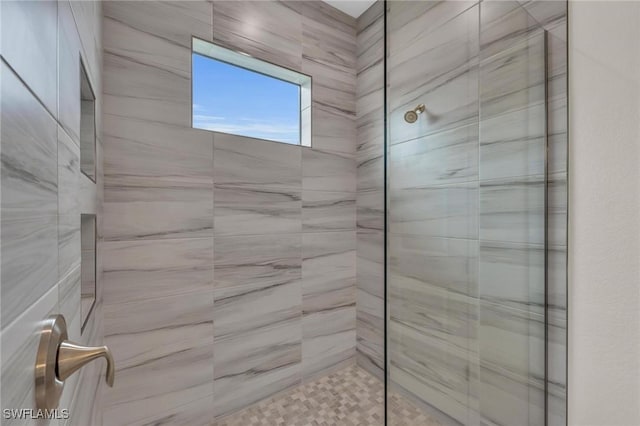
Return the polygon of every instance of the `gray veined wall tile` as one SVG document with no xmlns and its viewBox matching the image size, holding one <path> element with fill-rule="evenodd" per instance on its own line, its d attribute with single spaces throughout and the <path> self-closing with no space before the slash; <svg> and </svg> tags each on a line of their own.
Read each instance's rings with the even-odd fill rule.
<svg viewBox="0 0 640 426">
<path fill-rule="evenodd" d="M 65 385 L 65 392 L 72 391 L 72 395 L 63 395 L 60 403 L 61 407 L 69 407 L 70 417 L 66 422 L 66 426 L 82 426 L 88 424 L 101 424 L 102 418 L 102 403 L 95 404 L 95 401 L 101 401 L 102 388 L 107 386 L 104 383 L 105 363 L 95 362 L 86 366 L 74 375 L 75 385 L 70 377 Z M 82 344 L 95 346 L 104 344 L 103 337 L 102 303 L 98 301 L 93 314 L 89 317 L 79 341 Z M 67 384 L 71 386 L 67 390 Z"/>
<path fill-rule="evenodd" d="M 324 151 L 316 149 L 304 149 L 302 152 L 302 162 L 303 190 L 343 192 L 356 192 L 356 161 L 353 155 Z"/>
<path fill-rule="evenodd" d="M 354 231 L 356 226 L 355 220 L 356 214 L 356 194 L 351 192 L 304 191 L 302 194 L 302 232 L 342 231 Z"/>
<path fill-rule="evenodd" d="M 357 356 L 358 365 L 382 379 L 384 372 L 384 277 L 384 232 L 380 230 L 359 230 L 357 234 L 357 244 L 356 275 L 357 287 L 356 292 Z"/>
<path fill-rule="evenodd" d="M 159 409 L 152 417 L 146 418 L 135 424 L 170 424 L 196 426 L 210 426 L 212 423 L 211 395 L 205 395 L 204 397 L 191 401 L 179 407 L 172 407 L 165 409 L 167 405 L 159 405 Z"/>
<path fill-rule="evenodd" d="M 59 1 L 58 6 L 58 38 L 57 42 L 58 52 L 58 100 L 58 121 L 74 142 L 79 145 L 80 136 L 80 67 L 81 45 L 70 3 L 66 1 Z"/>
<path fill-rule="evenodd" d="M 384 159 L 381 152 L 379 156 L 372 156 L 373 145 L 369 151 L 369 152 L 358 151 L 357 182 L 357 188 L 360 193 L 378 191 L 382 188 L 384 180 Z"/>
<path fill-rule="evenodd" d="M 480 120 L 480 179 L 496 179 L 543 174 L 545 166 L 545 135 L 546 131 L 545 108 L 544 103 L 538 103 L 526 108 L 508 112 L 498 116 Z"/>
<path fill-rule="evenodd" d="M 465 126 L 463 126 L 450 130 L 392 145 L 389 154 L 390 158 L 389 165 L 390 185 L 391 189 L 402 188 L 418 188 L 430 185 L 476 181 L 478 174 L 478 122 Z"/>
<path fill-rule="evenodd" d="M 546 92 L 546 70 L 547 66 L 545 40 L 543 29 L 531 32 L 527 38 L 512 45 L 487 59 L 480 62 L 480 98 L 481 120 L 511 111 L 529 107 L 536 104 L 545 102 Z"/>
<path fill-rule="evenodd" d="M 159 38 L 184 47 L 190 49 L 192 35 L 209 41 L 212 36 L 212 23 L 211 19 L 212 3 L 207 1 L 155 1 L 130 4 L 126 2 L 112 1 L 104 4 L 104 16 L 137 32 L 142 36 L 146 35 Z M 110 31 L 105 31 L 106 36 L 104 42 L 106 48 L 113 47 L 110 37 L 119 37 L 120 35 Z M 140 42 L 131 38 L 127 38 L 125 45 Z M 121 43 L 116 43 L 121 47 Z"/>
<path fill-rule="evenodd" d="M 301 233 L 285 234 L 238 236 L 221 236 L 215 238 L 214 266 L 215 270 L 215 288 L 219 288 L 259 284 L 265 287 L 291 282 L 295 282 L 301 280 Z"/>
<path fill-rule="evenodd" d="M 433 286 L 442 288 L 455 293 L 467 295 L 472 297 L 477 295 L 477 268 L 478 244 L 476 240 L 433 238 L 429 238 L 410 236 L 398 236 L 392 235 L 389 242 L 389 270 L 396 276 L 403 276 Z M 388 287 L 393 288 L 396 284 L 392 281 Z"/>
<path fill-rule="evenodd" d="M 453 128 L 477 122 L 478 103 L 477 90 L 477 65 L 469 64 L 444 84 L 438 86 L 429 92 L 411 89 L 410 93 L 412 97 L 404 104 L 392 110 L 389 116 L 390 136 L 390 143 L 394 144 L 426 135 L 439 131 Z M 406 111 L 415 109 L 420 104 L 425 104 L 426 109 L 417 122 L 408 127 L 403 117 Z"/>
<path fill-rule="evenodd" d="M 400 36 L 399 42 L 411 40 L 426 36 L 428 32 L 436 30 L 449 21 L 477 3 L 476 1 L 468 1 L 452 2 L 448 3 L 442 2 L 428 1 L 430 2 L 412 2 L 402 6 L 391 6 L 388 10 L 388 31 Z"/>
<path fill-rule="evenodd" d="M 57 190 L 57 127 L 55 121 L 8 67 L 2 62 L 1 76 L 2 146 L 1 156 L 2 168 L 1 192 L 2 196 L 2 288 L 2 328 L 6 326 L 57 282 L 58 273 Z"/>
<path fill-rule="evenodd" d="M 116 113 L 123 116 L 184 126 L 188 126 L 191 121 L 191 81 L 189 72 L 178 73 L 173 70 L 162 69 L 154 63 L 146 63 L 124 55 L 110 52 L 107 49 L 104 53 L 104 67 L 105 71 L 104 86 L 104 110 L 108 113 Z M 184 63 L 189 63 L 191 52 L 185 49 L 180 49 Z"/>
<path fill-rule="evenodd" d="M 353 130 L 354 126 L 349 126 L 349 120 L 354 121 L 356 105 L 354 96 L 356 88 L 355 73 L 353 70 L 345 69 L 340 69 L 339 67 L 316 62 L 309 59 L 303 59 L 303 72 L 312 76 L 313 113 L 314 119 L 312 130 L 314 134 L 323 135 L 322 133 L 315 133 L 319 130 L 317 126 L 321 124 L 323 119 L 318 117 L 317 113 L 323 109 L 333 114 L 331 119 L 345 122 L 342 126 L 347 130 Z M 348 140 L 348 134 L 342 137 Z M 317 148 L 326 148 L 321 145 Z"/>
<path fill-rule="evenodd" d="M 127 241 L 106 241 L 104 247 L 104 278 L 105 286 L 104 299 L 106 304 L 113 304 L 144 300 L 150 297 L 180 296 L 189 293 L 213 290 L 213 238 L 170 239 Z"/>
<path fill-rule="evenodd" d="M 158 76 L 163 71 L 169 73 L 163 77 L 168 81 L 175 74 L 176 89 L 186 90 L 183 95 L 190 97 L 191 51 L 192 36 L 210 40 L 212 35 L 211 20 L 211 3 L 203 1 L 187 1 L 165 2 L 150 1 L 141 3 L 111 2 L 105 6 L 104 32 L 105 36 L 105 52 L 157 69 Z M 191 126 L 191 105 L 187 105 L 189 115 L 180 114 L 180 124 L 186 127 Z M 158 117 L 146 117 L 152 121 L 157 121 Z M 115 115 L 121 112 L 117 110 L 109 110 Z M 164 117 L 171 120 L 175 117 Z M 190 31 L 183 31 L 186 27 Z"/>
<path fill-rule="evenodd" d="M 158 419 L 166 416 L 166 410 L 182 411 L 184 405 L 197 401 L 209 409 L 205 411 L 210 421 L 213 417 L 211 402 L 213 386 L 213 292 L 209 290 L 172 297 L 152 298 L 137 302 L 108 304 L 104 306 L 106 343 L 113 351 L 117 368 L 118 387 L 107 389 L 104 396 L 105 411 L 104 415 L 112 425 L 128 425 L 134 423 L 152 423 Z M 164 413 L 158 411 L 159 405 L 165 409 Z M 201 398 L 206 395 L 210 396 L 206 401 Z"/>
<path fill-rule="evenodd" d="M 547 34 L 547 70 L 548 74 L 547 87 L 548 99 L 547 103 L 548 155 L 548 173 L 567 172 L 567 148 L 568 144 L 567 123 L 567 42 L 558 37 Z"/>
<path fill-rule="evenodd" d="M 481 240 L 543 244 L 545 237 L 544 226 L 545 192 L 544 177 L 540 175 L 481 182 L 480 187 L 479 235 Z"/>
<path fill-rule="evenodd" d="M 477 218 L 478 214 L 478 186 L 476 182 L 471 183 L 402 189 L 395 190 L 390 194 L 389 227 L 391 234 L 419 235 L 456 238 L 477 238 L 478 232 Z"/>
<path fill-rule="evenodd" d="M 384 112 L 382 108 L 384 101 L 384 2 L 377 2 L 357 19 L 356 68 L 357 72 L 356 91 L 357 159 L 356 240 L 356 361 L 358 365 L 382 380 L 384 379 L 384 264 L 384 171 Z"/>
<path fill-rule="evenodd" d="M 356 137 L 355 114 L 355 105 L 347 110 L 335 108 L 322 101 L 318 94 L 323 89 L 317 88 L 316 80 L 314 80 L 313 95 L 314 101 L 312 107 L 312 149 L 317 150 L 329 151 L 349 155 L 354 155 L 356 151 Z M 346 97 L 353 98 L 353 92 Z M 333 99 L 335 95 L 328 95 Z"/>
<path fill-rule="evenodd" d="M 223 287 L 216 290 L 214 303 L 215 321 L 215 353 L 216 359 L 214 387 L 216 391 L 214 401 L 216 416 L 220 416 L 296 384 L 300 382 L 301 342 L 301 282 L 299 278 L 295 280 L 278 282 L 267 285 L 261 282 L 233 287 Z"/>
<path fill-rule="evenodd" d="M 351 85 L 355 85 L 356 51 L 356 38 L 355 19 L 347 23 L 342 23 L 332 18 L 326 19 L 318 18 L 316 11 L 309 13 L 316 5 L 309 5 L 303 13 L 302 26 L 303 40 L 302 45 L 303 69 L 305 65 L 304 59 L 314 62 L 331 66 L 337 69 L 341 69 L 350 76 Z"/>
<path fill-rule="evenodd" d="M 58 287 L 54 286 L 31 305 L 23 311 L 17 321 L 4 328 L 0 334 L 2 363 L 1 373 L 3 408 L 22 409 L 35 409 L 35 397 L 34 364 L 41 333 L 42 320 L 50 314 L 58 313 Z M 3 419 L 2 425 L 40 425 L 34 420 L 25 423 L 24 419 Z"/>
<path fill-rule="evenodd" d="M 356 332 L 357 364 L 376 376 L 383 381 L 384 373 L 384 320 L 383 316 L 384 308 L 384 301 L 381 297 L 376 297 L 358 288 L 356 296 Z"/>
<path fill-rule="evenodd" d="M 370 159 L 382 157 L 384 150 L 384 110 L 380 107 L 375 107 L 365 113 L 360 114 L 362 109 L 358 108 L 359 113 L 356 119 L 356 129 L 357 137 L 356 156 L 359 163 Z M 380 181 L 378 185 L 383 185 Z"/>
<path fill-rule="evenodd" d="M 567 423 L 566 418 L 567 412 L 566 408 L 567 392 L 566 382 L 567 372 L 567 334 L 566 309 L 564 315 L 551 315 L 548 324 L 547 337 L 548 341 L 547 356 L 547 372 L 548 394 L 547 398 L 548 408 L 549 424 L 554 425 L 562 425 Z"/>
<path fill-rule="evenodd" d="M 376 230 L 383 231 L 384 227 L 384 216 L 385 200 L 383 190 L 375 190 L 377 191 L 361 192 L 357 193 L 357 227 L 358 231 Z"/>
<path fill-rule="evenodd" d="M 477 38 L 477 8 L 472 8 L 452 17 L 446 23 L 418 36 L 410 37 L 407 45 L 407 37 L 412 33 L 409 25 L 401 31 L 392 32 L 390 39 L 392 53 L 389 58 L 390 136 L 391 144 L 415 138 L 441 130 L 467 124 L 477 118 L 477 101 L 478 97 L 477 74 L 477 55 L 478 51 Z M 426 110 L 418 122 L 408 126 L 402 117 L 406 110 L 415 108 L 419 104 L 425 104 Z M 426 13 L 420 17 L 424 26 L 428 28 L 431 20 L 439 18 Z M 464 6 L 464 2 L 450 2 L 456 5 L 442 6 L 452 8 Z M 414 46 L 420 46 L 420 51 L 416 52 Z M 435 5 L 433 11 L 440 10 Z"/>
<path fill-rule="evenodd" d="M 100 3 L 91 1 L 71 0 L 70 3 L 76 23 L 79 36 L 84 51 L 87 69 L 90 75 L 96 93 L 102 93 L 101 80 L 102 70 L 101 66 L 102 46 L 102 8 Z"/>
<path fill-rule="evenodd" d="M 58 285 L 59 293 L 59 312 L 64 316 L 67 323 L 67 329 L 70 340 L 78 342 L 81 338 L 81 331 L 82 321 L 80 309 L 81 297 L 80 265 L 76 265 L 67 275 L 62 277 Z"/>
<path fill-rule="evenodd" d="M 79 147 L 59 125 L 57 130 L 58 142 L 58 151 L 57 155 L 58 163 L 58 278 L 65 276 L 69 271 L 80 264 L 80 208 L 78 200 L 80 168 Z"/>
<path fill-rule="evenodd" d="M 107 219 L 105 223 L 105 235 L 107 239 L 118 240 L 161 238 L 179 238 L 187 236 L 202 237 L 212 235 L 213 221 L 213 136 L 208 132 L 188 129 L 168 124 L 145 122 L 141 120 L 107 114 L 105 122 L 107 127 L 106 138 L 105 163 L 108 169 L 106 176 L 105 210 Z M 183 209 L 183 202 L 192 202 L 190 209 Z M 170 163 L 164 161 L 168 155 L 173 159 Z"/>
<path fill-rule="evenodd" d="M 215 42 L 231 49 L 240 51 L 278 65 L 296 70 L 301 70 L 302 52 L 302 16 L 286 2 L 238 1 L 214 1 L 213 6 L 213 38 Z M 281 24 L 286 21 L 286 25 Z"/>
<path fill-rule="evenodd" d="M 105 220 L 104 225 L 105 240 L 125 240 L 200 237 L 208 237 L 213 235 L 213 194 L 212 185 L 201 186 L 185 185 L 179 182 L 169 183 L 160 187 L 150 182 L 127 186 L 107 187 L 105 192 L 104 209 Z M 185 204 L 189 204 L 189 209 L 184 208 Z"/>
<path fill-rule="evenodd" d="M 522 8 L 518 2 L 514 0 L 506 1 L 488 1 L 480 3 L 480 39 L 481 57 L 483 60 L 497 53 L 499 53 L 528 38 L 531 33 L 539 32 L 540 24 L 533 19 L 533 17 Z"/>
<path fill-rule="evenodd" d="M 357 90 L 358 96 L 356 106 L 357 113 L 356 118 L 357 146 L 357 151 L 371 152 L 371 155 L 382 155 L 383 150 L 384 130 L 384 111 L 382 107 L 383 104 L 384 92 L 381 86 L 382 77 L 382 73 L 375 78 L 375 83 L 378 87 L 370 92 L 363 92 L 359 87 Z"/>
<path fill-rule="evenodd" d="M 356 249 L 356 238 L 355 231 L 341 232 L 305 233 L 302 236 L 303 313 L 307 315 L 342 308 L 355 307 Z"/>
<path fill-rule="evenodd" d="M 312 88 L 313 102 L 313 137 L 312 146 L 319 149 L 350 153 L 355 152 L 355 128 L 354 121 L 356 108 L 355 101 L 356 79 L 356 23 L 354 19 L 341 12 L 320 3 L 308 2 L 301 2 L 295 5 L 302 15 L 302 72 L 313 76 Z"/>
<path fill-rule="evenodd" d="M 567 216 L 568 212 L 567 205 L 568 201 L 567 194 L 567 177 L 566 173 L 554 173 L 547 176 L 547 222 L 548 244 L 557 247 L 566 247 L 567 243 Z"/>
<path fill-rule="evenodd" d="M 326 374 L 327 370 L 337 368 L 353 362 L 356 351 L 356 312 L 354 299 L 354 306 L 316 312 L 304 316 L 302 323 L 302 370 L 303 380 L 308 380 L 320 374 Z"/>
<path fill-rule="evenodd" d="M 287 4 L 308 20 L 314 21 L 326 27 L 326 33 L 331 31 L 350 34 L 355 38 L 356 32 L 356 20 L 351 16 L 324 2 L 287 1 L 286 1 Z"/>
<path fill-rule="evenodd" d="M 357 257 L 356 261 L 357 275 L 357 287 L 358 291 L 363 291 L 379 298 L 384 298 L 384 266 L 385 262 L 384 245 L 384 231 L 380 230 L 357 230 Z M 382 310 L 377 316 L 383 316 Z"/>
<path fill-rule="evenodd" d="M 301 191 L 301 152 L 309 151 L 296 146 L 221 133 L 214 133 L 214 176 L 216 185 L 228 187 L 264 187 L 297 191 Z"/>
<path fill-rule="evenodd" d="M 383 62 L 384 50 L 384 24 L 383 20 L 384 8 L 384 2 L 380 1 L 376 1 L 373 5 L 366 10 L 357 20 L 357 38 L 356 43 L 357 65 L 356 67 L 358 75 L 375 64 L 380 64 Z"/>
<path fill-rule="evenodd" d="M 382 89 L 381 84 L 384 74 L 384 69 L 381 62 L 358 74 L 357 79 L 356 91 L 357 95 L 356 100 L 356 114 L 358 118 L 363 117 L 375 112 L 376 119 L 380 120 L 380 125 L 382 125 L 383 116 L 382 105 L 384 105 L 384 92 Z M 383 137 L 383 133 L 379 133 L 379 137 Z"/>
<path fill-rule="evenodd" d="M 376 263 L 384 264 L 384 231 L 382 228 L 378 229 L 372 228 L 374 229 L 360 228 L 357 229 L 357 241 L 358 259 L 366 259 Z"/>
<path fill-rule="evenodd" d="M 2 56 L 7 62 L 21 77 L 46 107 L 52 115 L 57 116 L 57 1 L 3 1 L 0 6 L 2 10 L 1 30 L 2 34 Z M 14 41 L 21 40 L 20 44 Z"/>
<path fill-rule="evenodd" d="M 152 181 L 154 185 L 159 185 L 162 181 L 197 186 L 207 185 L 211 187 L 213 176 L 213 133 L 157 122 L 148 122 L 134 118 L 111 114 L 104 114 L 105 129 L 104 133 L 105 147 L 105 157 L 104 161 L 106 169 L 105 182 L 107 187 L 127 186 L 139 181 Z M 170 157 L 172 161 L 165 161 Z"/>
<path fill-rule="evenodd" d="M 389 296 L 390 321 L 399 323 L 417 330 L 427 338 L 444 342 L 448 345 L 463 351 L 469 348 L 477 337 L 474 323 L 477 319 L 475 307 L 478 298 L 415 279 L 407 274 L 403 276 L 394 271 L 389 275 L 392 285 L 388 292 Z"/>
<path fill-rule="evenodd" d="M 527 12 L 546 30 L 557 36 L 562 35 L 562 31 L 565 30 L 565 41 L 566 39 L 566 20 L 568 3 L 566 1 L 546 0 L 517 0 Z"/>
<path fill-rule="evenodd" d="M 547 89 L 546 82 L 545 39 L 542 30 L 531 32 L 527 38 L 514 44 L 483 62 L 480 67 L 481 94 L 480 113 L 480 179 L 490 179 L 539 174 L 544 173 L 545 161 L 547 122 L 545 100 Z"/>
<path fill-rule="evenodd" d="M 214 410 L 217 417 L 223 416 L 276 393 L 288 389 L 301 383 L 301 364 L 302 358 L 301 325 L 299 320 L 291 320 L 216 340 L 215 345 L 215 355 L 216 359 L 214 385 L 215 396 L 214 401 Z"/>
<path fill-rule="evenodd" d="M 448 71 L 454 68 L 454 57 L 460 65 L 476 55 L 478 51 L 477 37 L 478 21 L 477 17 L 478 13 L 476 2 L 469 1 L 447 3 L 427 2 L 405 6 L 389 7 L 389 27 L 390 33 L 389 64 L 391 68 L 396 68 L 402 65 L 406 68 L 409 64 L 419 64 L 418 58 L 427 58 L 441 52 L 442 48 L 447 46 L 451 48 L 455 46 L 457 51 L 451 50 L 450 60 L 435 64 L 423 63 L 424 71 L 428 71 L 421 80 L 426 80 L 426 76 L 440 75 L 439 73 L 431 74 L 432 70 Z M 417 70 L 406 70 L 413 72 Z"/>
<path fill-rule="evenodd" d="M 480 412 L 483 421 L 495 424 L 544 424 L 544 419 L 545 324 L 543 316 L 481 301 L 480 312 L 479 347 L 480 351 L 480 380 L 479 384 Z"/>
<path fill-rule="evenodd" d="M 83 173 L 79 173 L 79 184 L 80 188 L 78 196 L 79 209 L 82 213 L 89 214 L 98 214 L 98 207 L 97 202 L 98 198 L 98 185 Z"/>
<path fill-rule="evenodd" d="M 214 189 L 215 208 L 214 215 L 215 236 L 237 235 L 276 234 L 301 232 L 302 224 L 301 208 L 302 208 L 301 194 L 299 190 L 291 190 L 260 186 L 215 184 Z"/>
<path fill-rule="evenodd" d="M 486 301 L 503 305 L 513 308 L 536 313 L 544 315 L 545 293 L 545 250 L 543 245 L 531 245 L 514 243 L 488 242 L 480 241 L 478 281 L 480 297 Z"/>
<path fill-rule="evenodd" d="M 547 302 L 549 309 L 557 310 L 566 316 L 567 302 L 567 246 L 556 246 L 548 244 L 547 249 L 548 251 L 547 266 L 548 275 L 547 280 Z"/>
<path fill-rule="evenodd" d="M 215 290 L 214 297 L 214 303 L 215 339 L 235 338 L 243 333 L 262 328 L 267 328 L 283 323 L 300 320 L 302 316 L 301 298 L 302 294 L 302 284 L 300 279 L 267 285 L 261 282 L 231 287 L 222 287 Z"/>
<path fill-rule="evenodd" d="M 390 374 L 393 385 L 413 395 L 420 395 L 420 399 L 427 402 L 458 422 L 462 423 L 466 421 L 469 409 L 468 384 L 467 370 L 469 371 L 470 361 L 475 355 L 467 349 L 454 346 L 438 338 L 427 336 L 412 327 L 408 327 L 399 322 L 391 321 L 389 325 L 390 346 L 391 350 L 390 356 L 393 361 L 390 368 Z M 442 371 L 448 371 L 446 377 L 438 373 Z"/>
<path fill-rule="evenodd" d="M 547 125 L 548 129 L 547 138 L 547 147 L 548 151 L 547 156 L 547 168 L 549 173 L 557 173 L 562 172 L 566 173 L 567 168 L 568 142 L 568 135 L 566 127 L 567 117 L 567 108 L 566 101 L 550 101 L 548 104 L 548 118 Z"/>
<path fill-rule="evenodd" d="M 220 416 L 299 383 L 301 379 L 300 369 L 301 357 L 301 320 L 302 316 L 301 297 L 301 282 L 298 269 L 298 279 L 273 281 L 266 285 L 262 280 L 234 287 L 223 287 L 216 289 L 214 297 L 214 332 L 216 364 L 214 385 L 215 391 L 214 403 L 216 416 Z"/>
</svg>

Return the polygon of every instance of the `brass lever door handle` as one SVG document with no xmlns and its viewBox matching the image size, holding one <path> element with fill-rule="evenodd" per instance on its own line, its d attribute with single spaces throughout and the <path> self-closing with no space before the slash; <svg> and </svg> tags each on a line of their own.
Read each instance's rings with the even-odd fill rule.
<svg viewBox="0 0 640 426">
<path fill-rule="evenodd" d="M 42 409 L 52 409 L 57 408 L 64 385 L 64 381 L 81 367 L 94 360 L 103 357 L 107 362 L 106 382 L 111 388 L 114 383 L 115 363 L 111 352 L 107 346 L 91 347 L 82 346 L 67 340 L 68 336 L 66 322 L 62 315 L 51 315 L 44 323 L 37 355 L 35 369 L 35 392 L 37 408 Z"/>
<path fill-rule="evenodd" d="M 84 365 L 97 358 L 104 357 L 107 361 L 106 383 L 111 387 L 113 387 L 115 372 L 115 364 L 111 352 L 107 346 L 93 347 L 87 347 L 65 340 L 60 345 L 58 349 L 57 374 L 58 378 L 63 381 Z"/>
</svg>

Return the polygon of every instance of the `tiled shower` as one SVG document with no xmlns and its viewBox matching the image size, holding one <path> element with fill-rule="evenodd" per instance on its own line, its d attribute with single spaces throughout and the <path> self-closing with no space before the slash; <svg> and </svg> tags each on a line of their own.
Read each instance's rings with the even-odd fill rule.
<svg viewBox="0 0 640 426">
<path fill-rule="evenodd" d="M 40 336 L 39 320 L 57 312 L 66 316 L 70 339 L 85 345 L 107 345 L 116 365 L 115 387 L 105 386 L 103 363 L 93 363 L 67 381 L 60 405 L 71 412 L 64 425 L 385 425 L 566 425 L 567 2 L 532 0 L 435 1 L 374 1 L 356 18 L 323 1 L 58 1 L 0 3 L 2 62 L 2 406 L 30 407 L 37 391 L 32 379 L 16 372 L 31 371 Z M 312 77 L 310 147 L 194 128 L 192 64 L 196 39 Z M 85 91 L 93 94 L 95 148 L 83 154 L 83 136 Z M 92 158 L 94 174 L 85 171 L 84 158 Z M 406 111 L 418 111 L 415 123 L 405 120 Z M 15 28 L 21 28 L 23 41 L 16 43 Z M 88 74 L 88 92 L 78 82 Z M 2 424 L 27 424 L 4 418 Z M 84 226 L 88 215 L 96 224 Z"/>
</svg>

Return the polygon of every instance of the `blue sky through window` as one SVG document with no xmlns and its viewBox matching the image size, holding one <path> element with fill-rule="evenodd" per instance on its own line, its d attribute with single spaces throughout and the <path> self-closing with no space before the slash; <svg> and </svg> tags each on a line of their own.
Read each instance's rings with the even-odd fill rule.
<svg viewBox="0 0 640 426">
<path fill-rule="evenodd" d="M 193 127 L 209 130 L 293 144 L 300 144 L 300 86 L 194 53 L 192 62 L 193 100 Z"/>
</svg>

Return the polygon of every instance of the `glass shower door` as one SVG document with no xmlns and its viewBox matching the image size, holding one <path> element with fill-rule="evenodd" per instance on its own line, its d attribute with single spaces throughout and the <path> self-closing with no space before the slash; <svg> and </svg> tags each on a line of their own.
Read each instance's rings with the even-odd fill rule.
<svg viewBox="0 0 640 426">
<path fill-rule="evenodd" d="M 428 2 L 387 2 L 387 283 L 387 420 L 390 425 L 464 424 L 527 425 L 545 424 L 546 323 L 545 319 L 546 253 L 546 34 L 517 1 Z"/>
<path fill-rule="evenodd" d="M 480 17 L 479 98 L 479 197 L 478 260 L 478 410 L 481 423 L 500 425 L 544 425 L 546 421 L 546 199 L 547 101 L 546 33 L 517 2 L 491 2 L 481 3 Z"/>
</svg>

